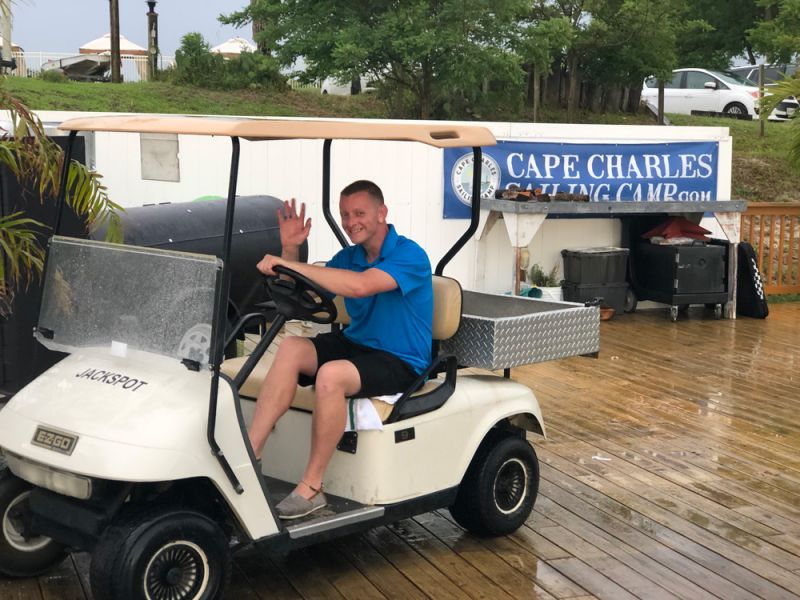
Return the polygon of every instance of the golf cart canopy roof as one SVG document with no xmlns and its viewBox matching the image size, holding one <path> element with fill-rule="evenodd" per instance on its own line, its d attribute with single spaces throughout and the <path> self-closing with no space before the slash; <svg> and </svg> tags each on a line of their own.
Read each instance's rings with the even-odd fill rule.
<svg viewBox="0 0 800 600">
<path fill-rule="evenodd" d="M 64 121 L 58 128 L 67 131 L 95 131 L 145 133 L 158 133 L 238 137 L 250 140 L 313 139 L 346 139 L 400 141 L 414 141 L 440 148 L 490 146 L 497 144 L 494 135 L 485 127 L 444 123 L 394 123 L 355 121 L 343 121 L 200 117 L 105 116 L 77 118 Z"/>
</svg>

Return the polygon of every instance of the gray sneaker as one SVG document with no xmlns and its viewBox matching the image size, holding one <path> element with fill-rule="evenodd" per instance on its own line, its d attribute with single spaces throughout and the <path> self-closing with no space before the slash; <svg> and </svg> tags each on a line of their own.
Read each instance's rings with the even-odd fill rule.
<svg viewBox="0 0 800 600">
<path fill-rule="evenodd" d="M 276 510 L 280 519 L 289 520 L 304 517 L 328 505 L 324 494 L 321 492 L 316 493 L 311 499 L 306 499 L 294 491 L 276 505 Z"/>
</svg>

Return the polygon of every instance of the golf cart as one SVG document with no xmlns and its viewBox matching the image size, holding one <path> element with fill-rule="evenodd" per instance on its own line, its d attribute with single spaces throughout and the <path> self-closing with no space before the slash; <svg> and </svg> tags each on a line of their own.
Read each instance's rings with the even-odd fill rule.
<svg viewBox="0 0 800 600">
<path fill-rule="evenodd" d="M 49 242 L 40 319 L 33 335 L 46 347 L 70 354 L 14 396 L 0 412 L 0 449 L 8 466 L 0 472 L 0 574 L 32 577 L 58 564 L 69 551 L 91 551 L 91 587 L 96 600 L 133 598 L 178 599 L 221 597 L 230 573 L 231 550 L 253 542 L 282 552 L 444 507 L 460 525 L 479 535 L 504 535 L 521 526 L 532 509 L 538 489 L 538 462 L 525 432 L 545 433 L 539 404 L 529 388 L 493 373 L 466 373 L 458 367 L 509 368 L 519 364 L 598 351 L 599 308 L 461 291 L 458 283 L 443 276 L 444 267 L 477 230 L 480 212 L 480 169 L 474 169 L 471 224 L 435 267 L 434 359 L 422 377 L 393 404 L 365 399 L 382 420 L 378 428 L 345 432 L 324 479 L 329 506 L 303 520 L 280 522 L 273 507 L 299 480 L 309 447 L 313 392 L 299 387 L 294 403 L 269 438 L 259 466 L 245 436 L 256 393 L 269 365 L 269 347 L 289 320 L 347 324 L 346 312 L 313 282 L 290 270 L 267 282 L 278 314 L 268 323 L 264 312 L 246 315 L 233 325 L 226 323 L 229 265 L 241 138 L 249 140 L 323 139 L 323 213 L 340 243 L 348 243 L 330 212 L 330 155 L 333 140 L 388 140 L 424 143 L 436 147 L 473 147 L 474 165 L 481 165 L 481 147 L 496 143 L 488 129 L 447 124 L 387 124 L 194 118 L 104 117 L 69 120 L 61 125 L 73 141 L 80 130 L 227 136 L 233 143 L 222 258 L 55 236 Z M 249 356 L 223 362 L 224 349 L 244 328 L 261 321 L 264 333 Z M 64 206 L 64 173 L 59 210 Z"/>
</svg>

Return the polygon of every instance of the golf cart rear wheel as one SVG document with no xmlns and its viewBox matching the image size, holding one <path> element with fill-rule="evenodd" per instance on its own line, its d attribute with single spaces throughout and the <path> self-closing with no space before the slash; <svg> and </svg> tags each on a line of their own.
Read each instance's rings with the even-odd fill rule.
<svg viewBox="0 0 800 600">
<path fill-rule="evenodd" d="M 112 523 L 100 539 L 93 553 L 90 574 L 92 591 L 96 600 L 208 600 L 221 597 L 230 577 L 230 555 L 227 538 L 217 524 L 203 514 L 187 510 L 153 509 L 134 511 Z"/>
<path fill-rule="evenodd" d="M 510 436 L 495 441 L 490 438 L 483 443 L 474 457 L 460 486 L 456 500 L 450 508 L 451 514 L 460 525 L 476 535 L 497 536 L 509 534 L 519 528 L 529 516 L 538 493 L 539 475 L 538 459 L 532 446 L 523 438 Z"/>
<path fill-rule="evenodd" d="M 0 473 L 0 515 L 2 515 L 2 534 L 0 538 L 0 574 L 12 577 L 30 577 L 44 573 L 60 563 L 67 556 L 63 547 L 48 537 L 36 535 L 27 531 L 28 498 L 31 490 L 31 485 L 4 469 Z"/>
</svg>

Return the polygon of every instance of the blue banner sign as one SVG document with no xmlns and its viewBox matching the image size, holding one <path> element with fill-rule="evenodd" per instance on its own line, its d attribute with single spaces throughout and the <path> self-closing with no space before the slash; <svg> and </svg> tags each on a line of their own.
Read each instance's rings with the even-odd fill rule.
<svg viewBox="0 0 800 600">
<path fill-rule="evenodd" d="M 552 197 L 559 192 L 586 195 L 593 201 L 716 201 L 718 166 L 718 142 L 678 142 L 642 144 L 510 142 L 500 141 L 497 146 L 482 149 L 481 198 L 493 198 L 497 190 L 515 186 L 524 190 L 538 189 Z M 450 148 L 444 150 L 444 218 L 469 218 L 472 189 L 473 155 L 470 150 Z"/>
</svg>

